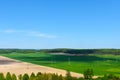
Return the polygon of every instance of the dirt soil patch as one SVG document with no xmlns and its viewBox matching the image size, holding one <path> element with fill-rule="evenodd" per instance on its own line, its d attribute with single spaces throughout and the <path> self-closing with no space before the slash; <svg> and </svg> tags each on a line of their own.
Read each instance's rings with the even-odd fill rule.
<svg viewBox="0 0 120 80">
<path fill-rule="evenodd" d="M 18 60 L 12 59 L 6 57 L 0 56 L 0 72 L 4 73 L 5 75 L 7 72 L 14 73 L 17 75 L 27 73 L 30 75 L 32 72 L 36 73 L 40 72 L 45 73 L 56 73 L 60 75 L 61 73 L 64 77 L 66 73 L 66 71 L 64 70 L 59 69 L 43 66 L 34 64 L 25 62 L 22 62 Z M 71 75 L 75 77 L 83 77 L 83 75 L 81 74 L 76 73 L 72 72 L 71 71 Z"/>
</svg>

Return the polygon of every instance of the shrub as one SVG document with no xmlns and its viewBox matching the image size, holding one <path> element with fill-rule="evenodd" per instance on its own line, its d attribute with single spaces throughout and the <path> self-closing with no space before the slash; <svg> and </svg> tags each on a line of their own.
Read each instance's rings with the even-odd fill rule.
<svg viewBox="0 0 120 80">
<path fill-rule="evenodd" d="M 94 77 L 93 70 L 92 69 L 88 69 L 84 71 L 84 78 L 87 79 L 92 79 L 93 75 Z"/>
</svg>

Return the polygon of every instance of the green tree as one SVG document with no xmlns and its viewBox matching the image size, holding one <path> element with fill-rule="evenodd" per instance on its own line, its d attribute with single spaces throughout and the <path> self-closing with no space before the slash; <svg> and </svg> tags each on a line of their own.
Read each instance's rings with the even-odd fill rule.
<svg viewBox="0 0 120 80">
<path fill-rule="evenodd" d="M 34 73 L 33 72 L 30 76 L 30 79 L 28 80 L 34 80 L 35 76 L 36 77 Z"/>
<path fill-rule="evenodd" d="M 12 77 L 9 71 L 6 75 L 6 80 L 12 80 Z"/>
<path fill-rule="evenodd" d="M 0 73 L 0 80 L 5 80 L 5 78 L 3 74 L 4 73 Z"/>
<path fill-rule="evenodd" d="M 22 74 L 21 74 L 19 75 L 18 76 L 18 80 L 22 80 Z"/>
<path fill-rule="evenodd" d="M 59 80 L 63 80 L 63 78 L 61 74 L 59 77 Z"/>
<path fill-rule="evenodd" d="M 66 80 L 72 80 L 72 78 L 69 70 L 67 70 L 66 76 Z"/>
<path fill-rule="evenodd" d="M 24 74 L 23 76 L 23 80 L 29 80 L 29 78 L 28 74 Z"/>
<path fill-rule="evenodd" d="M 36 76 L 41 76 L 43 74 L 40 72 L 38 72 Z"/>
<path fill-rule="evenodd" d="M 15 74 L 12 74 L 12 80 L 17 80 L 17 78 Z"/>
<path fill-rule="evenodd" d="M 92 79 L 93 75 L 94 77 L 93 70 L 92 69 L 88 69 L 84 71 L 84 78 L 87 79 Z"/>
<path fill-rule="evenodd" d="M 48 80 L 48 74 L 45 73 L 41 75 L 41 79 L 46 80 Z"/>
</svg>

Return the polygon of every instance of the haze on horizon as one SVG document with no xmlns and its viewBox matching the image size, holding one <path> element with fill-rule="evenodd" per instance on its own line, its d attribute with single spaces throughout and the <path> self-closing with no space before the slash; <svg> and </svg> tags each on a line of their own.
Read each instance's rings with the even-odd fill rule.
<svg viewBox="0 0 120 80">
<path fill-rule="evenodd" d="M 119 6 L 120 0 L 58 0 L 28 0 L 0 0 L 0 48 L 11 48 L 32 49 L 38 49 L 59 48 L 86 48 L 90 49 L 97 48 L 120 48 L 120 42 L 119 44 L 120 39 L 119 34 L 120 36 L 120 4 Z"/>
</svg>

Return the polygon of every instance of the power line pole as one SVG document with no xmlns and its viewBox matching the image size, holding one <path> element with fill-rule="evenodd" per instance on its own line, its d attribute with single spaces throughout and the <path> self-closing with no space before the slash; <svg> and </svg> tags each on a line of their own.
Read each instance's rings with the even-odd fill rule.
<svg viewBox="0 0 120 80">
<path fill-rule="evenodd" d="M 69 56 L 68 61 L 68 65 L 70 65 L 71 64 L 71 60 Z"/>
</svg>

